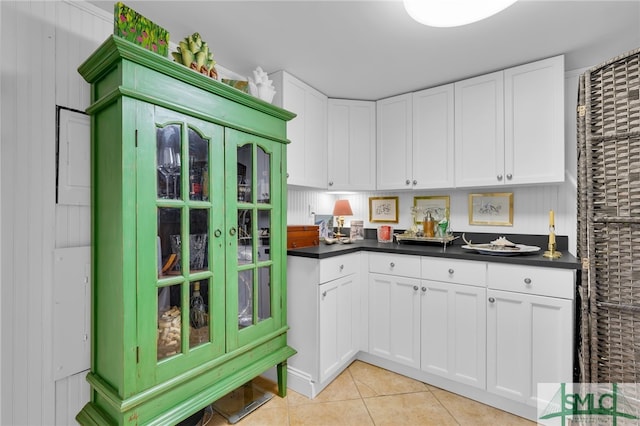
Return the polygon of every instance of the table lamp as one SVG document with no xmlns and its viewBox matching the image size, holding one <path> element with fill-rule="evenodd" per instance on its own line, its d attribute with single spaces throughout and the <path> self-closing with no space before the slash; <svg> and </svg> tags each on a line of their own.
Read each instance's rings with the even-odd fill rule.
<svg viewBox="0 0 640 426">
<path fill-rule="evenodd" d="M 352 209 L 348 200 L 344 199 L 345 200 L 336 200 L 333 212 L 333 216 L 337 217 L 336 222 L 337 220 L 338 231 L 335 237 L 340 238 L 345 237 L 341 233 L 341 229 L 344 225 L 344 216 L 349 216 L 353 215 Z"/>
</svg>

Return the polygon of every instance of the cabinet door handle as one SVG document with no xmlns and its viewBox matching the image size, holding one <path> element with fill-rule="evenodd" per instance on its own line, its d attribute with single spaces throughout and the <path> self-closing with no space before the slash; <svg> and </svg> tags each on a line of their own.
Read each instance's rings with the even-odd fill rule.
<svg viewBox="0 0 640 426">
<path fill-rule="evenodd" d="M 410 185 L 411 182 L 408 178 L 405 183 L 406 185 Z"/>
<path fill-rule="evenodd" d="M 454 272 L 454 269 L 450 268 L 448 271 L 448 272 L 450 275 L 454 274 L 455 270 Z"/>
<path fill-rule="evenodd" d="M 489 297 L 488 300 L 490 303 L 494 303 L 495 302 L 495 298 L 493 297 Z"/>
<path fill-rule="evenodd" d="M 391 268 L 394 268 L 395 267 L 395 263 L 393 262 L 391 262 L 390 265 Z"/>
<path fill-rule="evenodd" d="M 333 184 L 333 181 L 330 181 L 329 184 L 329 186 L 333 186 L 334 182 Z"/>
<path fill-rule="evenodd" d="M 502 173 L 501 175 L 500 173 L 498 176 L 497 174 L 497 179 L 498 181 L 502 181 L 503 177 Z"/>
<path fill-rule="evenodd" d="M 417 180 L 413 180 L 412 184 L 413 182 L 413 185 L 417 185 Z"/>
<path fill-rule="evenodd" d="M 524 282 L 526 285 L 530 285 L 532 282 L 533 281 L 529 278 L 526 278 L 525 277 Z"/>
<path fill-rule="evenodd" d="M 327 292 L 325 291 L 322 292 L 322 297 L 325 298 L 327 294 Z"/>
<path fill-rule="evenodd" d="M 216 229 L 214 232 L 214 236 L 217 238 L 221 236 L 222 235 L 222 231 L 220 229 Z"/>
<path fill-rule="evenodd" d="M 414 286 L 413 287 L 414 291 L 418 291 L 419 289 L 420 288 L 416 285 Z"/>
<path fill-rule="evenodd" d="M 233 227 L 229 229 L 229 233 L 232 237 L 233 236 L 236 234 L 236 229 L 237 228 Z"/>
<path fill-rule="evenodd" d="M 506 175 L 506 178 L 509 180 L 513 179 L 512 178 L 512 174 L 510 173 Z"/>
<path fill-rule="evenodd" d="M 339 269 L 341 272 L 342 270 L 343 272 L 344 266 L 342 263 L 339 267 Z"/>
<path fill-rule="evenodd" d="M 425 292 L 427 291 L 427 288 L 423 286 L 421 289 L 424 293 Z"/>
</svg>

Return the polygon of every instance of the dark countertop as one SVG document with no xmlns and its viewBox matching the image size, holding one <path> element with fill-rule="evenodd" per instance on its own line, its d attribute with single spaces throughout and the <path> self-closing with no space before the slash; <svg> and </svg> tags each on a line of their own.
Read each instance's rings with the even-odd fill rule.
<svg viewBox="0 0 640 426">
<path fill-rule="evenodd" d="M 543 257 L 547 245 L 533 244 L 542 248 L 538 253 L 510 256 L 488 255 L 462 248 L 463 242 L 456 240 L 453 245 L 447 245 L 446 249 L 440 244 L 403 242 L 399 244 L 395 242 L 391 243 L 379 243 L 373 239 L 366 239 L 347 244 L 334 244 L 328 245 L 323 242 L 318 246 L 287 250 L 287 255 L 321 259 L 361 251 L 390 253 L 437 257 L 455 259 L 483 261 L 545 267 L 581 270 L 581 265 L 578 259 L 566 250 L 560 250 L 563 256 L 555 260 Z M 523 241 L 515 239 L 511 241 Z"/>
</svg>

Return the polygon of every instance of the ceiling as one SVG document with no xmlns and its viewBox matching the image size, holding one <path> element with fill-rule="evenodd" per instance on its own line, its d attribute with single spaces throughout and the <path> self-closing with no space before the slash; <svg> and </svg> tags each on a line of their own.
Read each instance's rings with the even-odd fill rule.
<svg viewBox="0 0 640 426">
<path fill-rule="evenodd" d="M 259 65 L 268 73 L 284 69 L 331 98 L 375 100 L 446 83 L 564 53 L 566 70 L 596 65 L 616 55 L 640 46 L 640 0 L 624 1 L 564 1 L 520 0 L 511 7 L 483 21 L 457 28 L 434 28 L 421 25 L 407 15 L 400 0 L 350 1 L 335 0 L 241 1 L 181 1 L 125 0 L 125 4 L 168 30 L 173 44 L 198 31 L 214 53 L 214 59 L 224 67 L 246 77 Z M 113 1 L 90 1 L 105 10 L 113 11 Z"/>
</svg>

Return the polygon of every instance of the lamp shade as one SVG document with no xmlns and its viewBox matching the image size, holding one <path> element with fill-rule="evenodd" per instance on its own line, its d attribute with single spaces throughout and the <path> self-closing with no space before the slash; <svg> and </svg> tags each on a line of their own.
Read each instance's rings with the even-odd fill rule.
<svg viewBox="0 0 640 426">
<path fill-rule="evenodd" d="M 422 24 L 435 27 L 451 27 L 460 26 L 475 22 L 489 17 L 507 8 L 518 0 L 403 0 L 404 6 L 407 12 L 413 19 Z"/>
<path fill-rule="evenodd" d="M 353 214 L 349 201 L 345 199 L 346 200 L 336 200 L 334 207 L 333 214 L 335 216 L 349 216 L 353 215 Z"/>
</svg>

